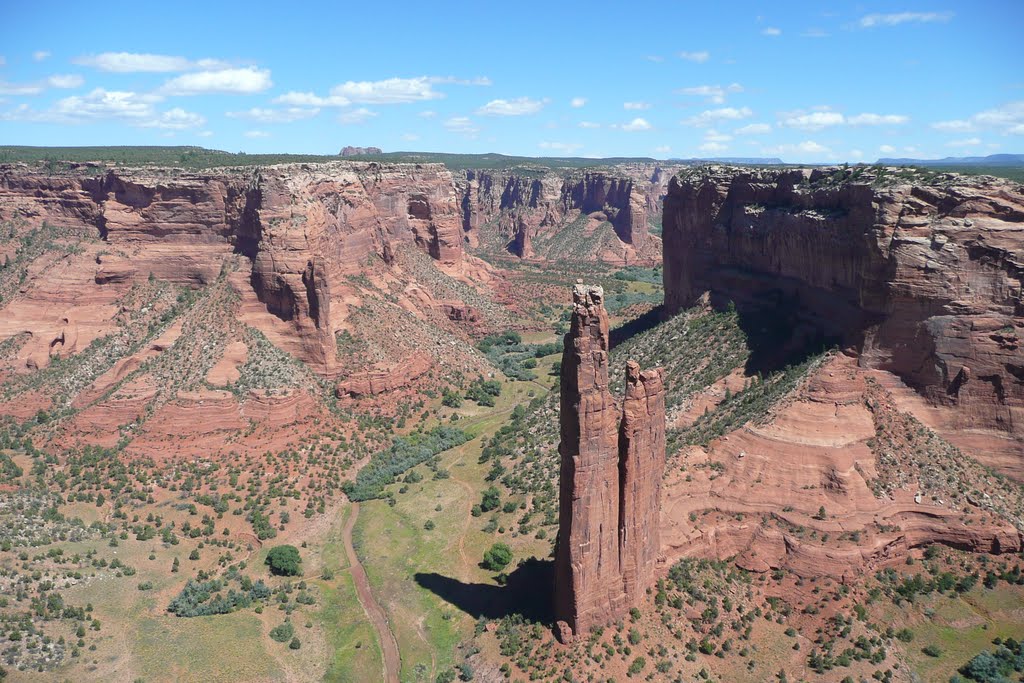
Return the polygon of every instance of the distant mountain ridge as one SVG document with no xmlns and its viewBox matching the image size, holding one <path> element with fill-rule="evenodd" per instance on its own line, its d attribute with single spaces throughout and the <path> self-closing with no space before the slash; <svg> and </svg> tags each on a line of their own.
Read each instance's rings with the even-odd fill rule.
<svg viewBox="0 0 1024 683">
<path fill-rule="evenodd" d="M 668 159 L 669 162 L 688 163 L 704 163 L 708 162 L 732 164 L 751 165 L 785 165 L 785 162 L 779 158 L 745 157 L 710 157 L 708 158 L 676 158 Z"/>
<path fill-rule="evenodd" d="M 908 158 L 880 158 L 876 163 L 880 164 L 899 165 L 940 166 L 1024 166 L 1024 154 L 994 154 L 981 157 L 976 156 L 968 157 L 949 157 L 931 160 Z"/>
</svg>

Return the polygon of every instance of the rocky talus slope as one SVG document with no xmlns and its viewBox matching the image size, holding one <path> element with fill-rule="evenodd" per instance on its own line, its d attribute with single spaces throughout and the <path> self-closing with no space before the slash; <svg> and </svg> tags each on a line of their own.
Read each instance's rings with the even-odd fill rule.
<svg viewBox="0 0 1024 683">
<path fill-rule="evenodd" d="M 733 300 L 742 312 L 767 312 L 790 325 L 794 345 L 816 337 L 835 340 L 856 354 L 861 367 L 892 372 L 936 409 L 929 421 L 946 437 L 993 466 L 1018 477 L 1024 474 L 1024 303 L 1024 187 L 1011 181 L 946 174 L 915 175 L 895 168 L 759 170 L 707 166 L 680 174 L 670 182 L 664 210 L 664 277 L 667 309 L 673 312 L 696 303 L 706 292 L 716 307 Z"/>
<path fill-rule="evenodd" d="M 452 175 L 441 165 L 335 163 L 213 169 L 201 172 L 146 168 L 102 171 L 92 166 L 57 174 L 24 166 L 0 166 L 0 281 L 0 380 L 6 382 L 3 412 L 22 420 L 41 408 L 76 412 L 66 431 L 115 441 L 131 435 L 138 444 L 149 430 L 158 451 L 166 441 L 161 435 L 189 425 L 196 411 L 211 416 L 203 422 L 212 444 L 224 445 L 240 429 L 263 447 L 279 419 L 253 426 L 270 405 L 281 404 L 280 418 L 292 426 L 317 418 L 325 384 L 337 384 L 336 395 L 346 399 L 400 391 L 412 384 L 437 385 L 452 372 L 468 377 L 489 367 L 471 343 L 480 332 L 508 325 L 507 315 L 489 303 L 488 289 L 499 277 L 488 265 L 465 253 L 458 198 Z"/>
</svg>

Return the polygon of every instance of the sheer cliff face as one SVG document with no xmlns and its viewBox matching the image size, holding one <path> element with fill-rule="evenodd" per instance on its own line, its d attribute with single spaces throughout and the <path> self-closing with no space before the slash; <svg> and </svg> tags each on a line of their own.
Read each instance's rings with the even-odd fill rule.
<svg viewBox="0 0 1024 683">
<path fill-rule="evenodd" d="M 648 217 L 659 204 L 664 186 L 652 169 L 633 173 L 577 172 L 568 175 L 550 172 L 538 175 L 521 172 L 467 171 L 464 182 L 460 180 L 462 226 L 472 246 L 479 245 L 481 225 L 495 221 L 501 246 L 511 253 L 524 258 L 542 257 L 531 246 L 537 238 L 554 235 L 581 215 L 589 216 L 597 224 L 604 222 L 611 226 L 616 244 L 595 256 L 604 260 L 631 260 L 657 258 L 658 240 L 648 233 Z"/>
<path fill-rule="evenodd" d="M 391 262 L 396 244 L 412 241 L 447 269 L 459 269 L 463 256 L 463 241 L 457 196 L 451 174 L 441 165 L 336 164 L 289 165 L 250 169 L 215 169 L 197 174 L 150 171 L 112 171 L 100 176 L 48 176 L 13 167 L 0 168 L 0 218 L 95 231 L 111 245 L 110 253 L 99 258 L 95 278 L 97 285 L 129 284 L 149 276 L 178 283 L 207 284 L 216 278 L 226 258 L 235 253 L 250 259 L 249 287 L 268 312 L 293 327 L 288 349 L 318 369 L 330 370 L 335 361 L 334 333 L 340 322 L 331 318 L 331 300 L 340 297 L 347 276 L 359 273 L 371 256 Z"/>
<path fill-rule="evenodd" d="M 664 275 L 667 308 L 672 311 L 691 305 L 708 291 L 714 304 L 735 301 L 739 307 L 792 307 L 807 324 L 857 349 L 862 366 L 892 371 L 935 404 L 957 407 L 951 417 L 962 428 L 998 429 L 1019 439 L 1024 436 L 1024 301 L 1024 187 L 1008 181 L 950 176 L 941 183 L 885 186 L 885 179 L 840 177 L 841 169 L 758 171 L 717 167 L 673 178 L 664 206 Z"/>
<path fill-rule="evenodd" d="M 601 287 L 574 287 L 574 311 L 562 361 L 560 421 L 561 427 L 560 522 L 555 571 L 555 609 L 563 641 L 620 616 L 637 603 L 653 581 L 660 546 L 658 530 L 661 486 L 665 462 L 665 420 L 662 370 L 641 371 L 635 363 L 628 364 L 626 397 L 620 409 L 608 389 L 608 322 Z"/>
</svg>

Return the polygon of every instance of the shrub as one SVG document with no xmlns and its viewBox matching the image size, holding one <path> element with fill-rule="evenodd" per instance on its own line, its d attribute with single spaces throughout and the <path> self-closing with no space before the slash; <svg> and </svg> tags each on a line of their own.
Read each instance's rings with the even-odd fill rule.
<svg viewBox="0 0 1024 683">
<path fill-rule="evenodd" d="M 933 644 L 930 644 L 922 648 L 922 652 L 927 656 L 937 658 L 941 656 L 943 651 L 937 646 Z"/>
<path fill-rule="evenodd" d="M 512 561 L 512 551 L 509 546 L 503 543 L 496 543 L 484 553 L 483 560 L 483 564 L 486 569 L 493 571 L 501 571 Z"/>
<path fill-rule="evenodd" d="M 294 629 L 292 624 L 288 620 L 282 624 L 273 628 L 270 632 L 270 636 L 274 641 L 283 643 L 291 640 L 294 636 Z"/>
<path fill-rule="evenodd" d="M 298 576 L 301 572 L 301 559 L 298 549 L 290 545 L 283 545 L 272 548 L 268 553 L 265 562 L 269 566 L 272 573 L 281 576 Z"/>
<path fill-rule="evenodd" d="M 500 504 L 500 492 L 496 487 L 492 486 L 484 491 L 480 507 L 483 512 L 487 512 L 498 508 Z"/>
</svg>

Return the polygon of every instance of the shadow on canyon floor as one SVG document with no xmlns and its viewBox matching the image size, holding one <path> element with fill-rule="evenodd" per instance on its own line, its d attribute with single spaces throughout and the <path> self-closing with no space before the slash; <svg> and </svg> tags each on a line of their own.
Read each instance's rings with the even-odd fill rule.
<svg viewBox="0 0 1024 683">
<path fill-rule="evenodd" d="M 417 573 L 414 577 L 418 584 L 475 618 L 497 619 L 518 614 L 528 621 L 549 624 L 553 623 L 552 600 L 552 588 L 554 581 L 554 561 L 529 558 L 510 573 L 504 586 L 479 583 L 467 583 L 435 573 Z"/>
</svg>

